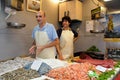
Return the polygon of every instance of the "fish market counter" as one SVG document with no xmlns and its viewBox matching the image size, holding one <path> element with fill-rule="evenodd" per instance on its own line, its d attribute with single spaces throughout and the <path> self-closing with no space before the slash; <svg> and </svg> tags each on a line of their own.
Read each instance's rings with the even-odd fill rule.
<svg viewBox="0 0 120 80">
<path fill-rule="evenodd" d="M 82 60 L 78 57 L 75 57 L 67 61 L 63 61 L 56 59 L 36 59 L 29 57 L 20 58 L 22 57 L 16 57 L 16 58 L 2 62 L 0 62 L 0 80 L 92 80 L 90 79 L 99 80 L 112 80 L 114 77 L 120 70 L 120 62 L 115 62 L 115 65 L 112 67 L 107 68 L 101 65 L 97 65 L 93 64 L 89 61 L 88 62 L 84 61 L 85 62 L 79 62 Z"/>
</svg>

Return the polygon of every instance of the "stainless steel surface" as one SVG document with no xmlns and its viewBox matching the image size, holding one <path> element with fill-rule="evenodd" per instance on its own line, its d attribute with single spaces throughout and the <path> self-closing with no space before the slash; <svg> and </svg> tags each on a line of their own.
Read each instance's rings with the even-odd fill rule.
<svg viewBox="0 0 120 80">
<path fill-rule="evenodd" d="M 9 28 L 21 28 L 25 27 L 25 24 L 21 23 L 13 22 L 7 22 L 8 29 Z"/>
</svg>

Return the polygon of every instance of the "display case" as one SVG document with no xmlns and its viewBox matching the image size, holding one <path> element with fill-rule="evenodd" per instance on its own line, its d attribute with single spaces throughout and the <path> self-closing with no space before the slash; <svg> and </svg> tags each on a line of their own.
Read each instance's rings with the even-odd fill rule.
<svg viewBox="0 0 120 80">
<path fill-rule="evenodd" d="M 120 38 L 104 38 L 104 39 L 106 43 L 106 57 L 112 59 L 119 60 L 120 58 Z"/>
</svg>

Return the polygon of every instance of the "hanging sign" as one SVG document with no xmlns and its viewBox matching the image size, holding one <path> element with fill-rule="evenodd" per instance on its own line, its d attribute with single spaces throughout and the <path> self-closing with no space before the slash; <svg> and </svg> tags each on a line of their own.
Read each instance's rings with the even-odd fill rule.
<svg viewBox="0 0 120 80">
<path fill-rule="evenodd" d="M 91 11 L 91 18 L 92 20 L 97 19 L 103 18 L 105 14 L 103 13 L 101 7 L 98 7 L 92 10 Z"/>
</svg>

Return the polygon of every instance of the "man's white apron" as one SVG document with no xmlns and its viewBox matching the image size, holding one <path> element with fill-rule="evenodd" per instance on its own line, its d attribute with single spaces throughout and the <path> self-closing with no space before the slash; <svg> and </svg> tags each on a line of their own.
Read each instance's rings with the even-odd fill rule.
<svg viewBox="0 0 120 80">
<path fill-rule="evenodd" d="M 62 54 L 64 59 L 69 59 L 67 58 L 73 57 L 73 43 L 74 35 L 72 31 L 70 30 L 63 30 L 60 38 L 60 46 Z"/>
<path fill-rule="evenodd" d="M 49 38 L 48 37 L 47 33 L 44 31 L 36 31 L 35 36 L 36 46 L 42 46 L 50 43 L 51 42 Z M 37 49 L 36 52 L 36 58 L 55 58 L 56 52 L 56 48 L 54 47 L 49 47 L 51 48 L 46 48 L 42 51 L 40 53 Z"/>
</svg>

